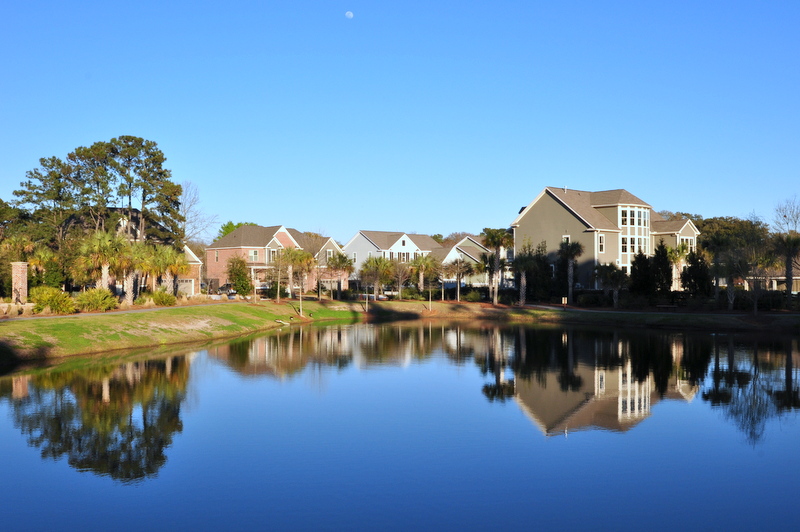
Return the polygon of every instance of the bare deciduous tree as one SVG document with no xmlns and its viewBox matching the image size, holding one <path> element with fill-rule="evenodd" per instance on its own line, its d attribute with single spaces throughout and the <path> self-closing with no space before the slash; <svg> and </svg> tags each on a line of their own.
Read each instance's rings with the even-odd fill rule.
<svg viewBox="0 0 800 532">
<path fill-rule="evenodd" d="M 800 232 L 800 202 L 796 195 L 776 205 L 773 223 L 773 229 L 778 233 L 785 233 Z"/>
<path fill-rule="evenodd" d="M 200 198 L 199 191 L 196 185 L 189 181 L 182 182 L 182 192 L 180 198 L 180 213 L 183 217 L 182 228 L 184 235 L 184 240 L 190 242 L 199 240 L 204 241 L 209 240 L 209 235 L 207 232 L 210 228 L 218 223 L 217 216 L 204 213 L 200 207 Z"/>
</svg>

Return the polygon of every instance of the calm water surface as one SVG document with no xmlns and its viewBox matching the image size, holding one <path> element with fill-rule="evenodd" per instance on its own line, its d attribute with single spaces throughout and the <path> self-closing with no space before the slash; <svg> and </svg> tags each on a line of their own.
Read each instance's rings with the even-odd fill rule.
<svg viewBox="0 0 800 532">
<path fill-rule="evenodd" d="M 603 330 L 486 326 L 480 327 L 393 324 L 299 328 L 173 356 L 0 378 L 0 526 L 3 530 L 324 529 L 559 529 L 740 530 L 800 527 L 797 499 L 800 477 L 797 374 L 798 338 Z"/>
</svg>

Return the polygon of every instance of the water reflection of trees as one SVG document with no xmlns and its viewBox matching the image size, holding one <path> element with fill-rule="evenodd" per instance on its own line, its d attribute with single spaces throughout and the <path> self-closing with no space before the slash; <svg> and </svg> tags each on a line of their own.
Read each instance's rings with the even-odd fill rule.
<svg viewBox="0 0 800 532">
<path fill-rule="evenodd" d="M 0 396 L 10 399 L 14 424 L 28 439 L 29 445 L 40 448 L 42 457 L 56 459 L 66 457 L 69 464 L 76 469 L 109 476 L 119 481 L 134 481 L 155 475 L 166 460 L 165 449 L 171 445 L 174 434 L 181 431 L 180 407 L 185 395 L 189 372 L 187 357 L 172 357 L 164 359 L 125 363 L 119 366 L 106 366 L 66 371 L 56 371 L 32 377 L 14 377 L 10 390 L 0 390 Z"/>
<path fill-rule="evenodd" d="M 713 364 L 709 377 L 709 381 L 702 394 L 703 399 L 722 412 L 744 435 L 748 442 L 756 445 L 764 436 L 768 421 L 786 412 L 800 407 L 794 376 L 797 339 L 792 337 L 750 338 L 738 338 L 731 335 L 715 338 L 713 349 Z"/>
</svg>

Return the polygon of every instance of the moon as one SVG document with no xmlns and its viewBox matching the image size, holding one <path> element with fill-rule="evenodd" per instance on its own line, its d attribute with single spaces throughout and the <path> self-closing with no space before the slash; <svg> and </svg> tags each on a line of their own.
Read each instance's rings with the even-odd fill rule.
<svg viewBox="0 0 800 532">
<path fill-rule="evenodd" d="M 351 19 L 355 16 L 354 15 L 352 11 L 348 11 L 345 13 L 345 17 L 349 19 Z"/>
</svg>

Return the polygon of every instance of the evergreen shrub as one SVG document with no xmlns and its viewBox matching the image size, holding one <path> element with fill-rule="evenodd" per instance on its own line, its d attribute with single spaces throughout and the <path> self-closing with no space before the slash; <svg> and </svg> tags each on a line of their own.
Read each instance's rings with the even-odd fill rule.
<svg viewBox="0 0 800 532">
<path fill-rule="evenodd" d="M 76 301 L 78 308 L 83 311 L 104 311 L 113 310 L 118 307 L 118 300 L 107 288 L 94 288 L 81 293 L 77 296 Z"/>
<path fill-rule="evenodd" d="M 32 289 L 29 295 L 30 300 L 34 303 L 33 313 L 41 313 L 46 309 L 55 314 L 71 314 L 76 312 L 76 308 L 74 300 L 67 294 L 57 288 L 45 285 L 41 285 Z"/>
</svg>

